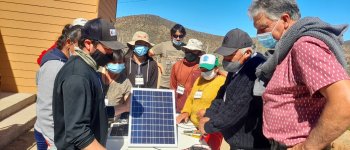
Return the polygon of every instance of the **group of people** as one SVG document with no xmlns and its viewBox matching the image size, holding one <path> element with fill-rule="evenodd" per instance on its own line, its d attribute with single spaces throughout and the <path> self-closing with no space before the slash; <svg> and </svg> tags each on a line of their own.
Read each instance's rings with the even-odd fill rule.
<svg viewBox="0 0 350 150">
<path fill-rule="evenodd" d="M 229 144 L 231 149 L 322 149 L 329 148 L 330 144 L 350 127 L 350 82 L 342 47 L 342 36 L 348 26 L 334 26 L 313 17 L 301 17 L 297 3 L 293 0 L 253 0 L 248 12 L 257 31 L 257 41 L 270 50 L 264 54 L 256 51 L 253 40 L 246 32 L 240 29 L 233 29 L 226 34 L 221 45 L 214 53 L 223 56 L 222 67 L 227 73 L 219 69 L 220 65 L 219 58 L 212 54 L 205 54 L 202 42 L 196 39 L 189 39 L 187 43 L 183 42 L 186 35 L 186 29 L 178 23 L 170 29 L 170 40 L 156 45 L 150 42 L 149 34 L 140 30 L 136 32 L 127 46 L 117 41 L 117 32 L 113 24 L 99 18 L 88 20 L 80 18 L 65 26 L 55 44 L 38 59 L 40 68 L 37 74 L 37 120 L 34 128 L 38 149 L 105 149 L 108 125 L 108 114 L 117 119 L 130 108 L 130 88 L 152 88 L 171 89 L 175 91 L 176 112 L 180 114 L 176 118 L 177 124 L 191 120 L 210 147 L 215 150 L 219 149 L 223 138 Z"/>
</svg>

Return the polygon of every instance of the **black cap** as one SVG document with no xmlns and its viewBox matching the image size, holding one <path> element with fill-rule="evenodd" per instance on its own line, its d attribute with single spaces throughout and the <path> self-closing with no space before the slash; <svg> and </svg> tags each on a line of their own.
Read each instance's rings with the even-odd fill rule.
<svg viewBox="0 0 350 150">
<path fill-rule="evenodd" d="M 216 52 L 216 53 L 221 55 L 223 56 L 227 56 L 232 54 L 239 49 L 243 48 L 250 47 L 253 45 L 253 42 L 249 35 L 245 32 L 237 28 L 232 30 L 231 30 L 226 34 L 222 43 L 222 46 L 217 49 Z"/>
<path fill-rule="evenodd" d="M 126 46 L 121 43 L 117 41 L 117 33 L 115 28 L 113 24 L 105 20 L 100 18 L 96 18 L 96 19 L 89 20 L 84 26 L 82 30 L 82 37 L 92 40 L 101 42 L 101 43 L 109 48 L 114 49 L 112 50 L 117 50 L 125 48 Z"/>
</svg>

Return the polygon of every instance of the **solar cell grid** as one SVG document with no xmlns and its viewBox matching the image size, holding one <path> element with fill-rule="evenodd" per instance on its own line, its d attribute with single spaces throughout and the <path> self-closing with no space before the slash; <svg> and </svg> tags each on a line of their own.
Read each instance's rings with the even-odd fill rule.
<svg viewBox="0 0 350 150">
<path fill-rule="evenodd" d="M 175 116 L 174 93 L 172 90 L 154 89 L 147 89 L 137 88 L 132 90 L 131 99 L 130 122 L 129 127 L 130 143 L 129 147 L 177 147 L 177 140 L 175 120 Z"/>
</svg>

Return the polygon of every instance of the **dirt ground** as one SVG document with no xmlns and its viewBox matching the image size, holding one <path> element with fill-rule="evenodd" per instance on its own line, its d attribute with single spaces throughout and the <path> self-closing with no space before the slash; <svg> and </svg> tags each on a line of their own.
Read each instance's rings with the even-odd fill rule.
<svg viewBox="0 0 350 150">
<path fill-rule="evenodd" d="M 3 149 L 4 150 L 36 150 L 37 148 L 35 143 L 34 134 L 34 129 L 32 129 L 26 133 L 19 138 L 15 141 L 10 144 Z M 350 150 L 350 131 L 345 132 L 345 133 L 332 143 L 332 150 Z M 223 139 L 223 142 L 221 146 L 221 150 L 229 150 L 229 146 Z"/>
<path fill-rule="evenodd" d="M 34 137 L 34 129 L 29 130 L 29 131 L 22 135 L 13 142 L 5 147 L 3 150 L 35 150 L 37 149 Z"/>
</svg>

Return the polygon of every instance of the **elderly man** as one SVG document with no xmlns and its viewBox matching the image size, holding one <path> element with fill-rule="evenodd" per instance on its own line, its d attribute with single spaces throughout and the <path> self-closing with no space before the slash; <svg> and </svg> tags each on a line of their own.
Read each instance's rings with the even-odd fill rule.
<svg viewBox="0 0 350 150">
<path fill-rule="evenodd" d="M 263 128 L 263 132 L 266 137 L 271 140 L 274 149 L 282 148 L 305 149 L 323 149 L 350 127 L 350 80 L 345 70 L 346 64 L 341 46 L 343 34 L 348 27 L 344 25 L 338 26 L 333 26 L 324 22 L 317 18 L 308 17 L 300 19 L 300 14 L 298 6 L 295 0 L 254 0 L 249 9 L 249 13 L 254 21 L 254 25 L 257 30 L 257 38 L 262 45 L 268 48 L 275 48 L 275 53 L 263 65 L 259 67 L 256 73 L 258 77 L 268 83 L 266 90 L 263 95 L 264 104 L 263 113 L 264 123 Z"/>
<path fill-rule="evenodd" d="M 262 98 L 258 94 L 254 95 L 255 79 L 256 81 L 255 71 L 256 67 L 265 61 L 265 57 L 259 53 L 255 53 L 252 48 L 253 42 L 247 33 L 239 29 L 233 29 L 227 33 L 221 47 L 216 52 L 224 57 L 223 62 L 223 67 L 228 73 L 225 83 L 220 89 L 215 99 L 205 113 L 205 117 L 200 120 L 199 127 L 200 131 L 204 134 L 209 133 L 221 132 L 231 149 L 262 149 L 269 148 L 268 140 L 262 135 Z M 198 115 L 202 116 L 203 112 Z"/>
</svg>

